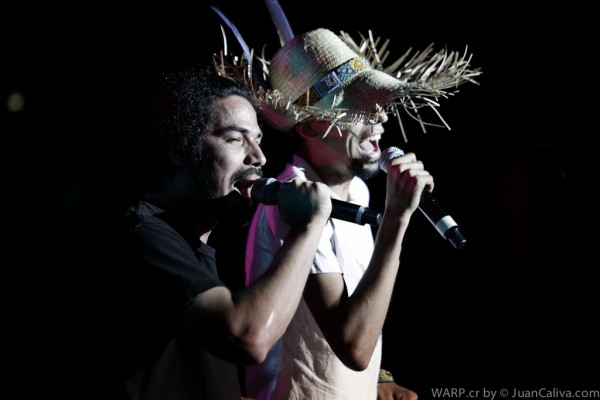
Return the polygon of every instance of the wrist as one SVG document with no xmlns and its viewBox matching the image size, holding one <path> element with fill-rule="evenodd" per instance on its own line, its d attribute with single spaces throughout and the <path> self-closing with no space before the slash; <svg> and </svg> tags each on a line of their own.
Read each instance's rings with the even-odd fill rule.
<svg viewBox="0 0 600 400">
<path fill-rule="evenodd" d="M 378 379 L 378 383 L 394 382 L 394 379 L 392 373 L 389 371 L 384 369 L 380 369 Z"/>
</svg>

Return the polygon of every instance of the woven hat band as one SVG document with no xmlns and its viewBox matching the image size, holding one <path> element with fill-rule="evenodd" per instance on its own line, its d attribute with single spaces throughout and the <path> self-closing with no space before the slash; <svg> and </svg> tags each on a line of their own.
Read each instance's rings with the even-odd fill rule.
<svg viewBox="0 0 600 400">
<path fill-rule="evenodd" d="M 298 106 L 314 105 L 321 99 L 340 87 L 353 76 L 366 69 L 371 69 L 369 62 L 363 57 L 357 56 L 340 65 L 330 72 L 318 82 L 305 94 L 299 97 L 295 102 Z"/>
</svg>

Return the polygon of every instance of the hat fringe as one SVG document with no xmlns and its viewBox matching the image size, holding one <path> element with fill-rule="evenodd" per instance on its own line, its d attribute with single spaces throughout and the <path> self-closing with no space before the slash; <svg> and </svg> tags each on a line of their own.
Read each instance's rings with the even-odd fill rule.
<svg viewBox="0 0 600 400">
<path fill-rule="evenodd" d="M 468 82 L 480 85 L 474 78 L 482 73 L 479 68 L 470 68 L 472 54 L 468 53 L 468 45 L 462 54 L 444 49 L 434 52 L 432 42 L 425 50 L 412 53 L 412 47 L 387 67 L 383 67 L 390 54 L 388 49 L 390 41 L 375 37 L 370 29 L 367 36 L 359 33 L 361 39 L 360 44 L 356 43 L 349 34 L 343 31 L 338 35 L 353 51 L 362 56 L 370 63 L 372 68 L 386 73 L 399 80 L 403 85 L 387 103 L 379 105 L 376 110 L 352 110 L 344 108 L 328 108 L 294 104 L 295 99 L 286 99 L 280 91 L 267 87 L 270 63 L 264 55 L 264 47 L 260 57 L 252 52 L 248 60 L 247 51 L 240 58 L 221 52 L 213 58 L 216 71 L 220 74 L 242 82 L 251 89 L 263 106 L 271 109 L 270 120 L 278 125 L 272 118 L 281 118 L 281 126 L 286 126 L 311 118 L 330 121 L 341 128 L 358 123 L 370 124 L 377 123 L 381 110 L 397 117 L 405 142 L 407 138 L 401 118 L 401 110 L 420 124 L 422 131 L 426 133 L 426 126 L 450 128 L 437 109 L 440 105 L 439 99 L 449 97 L 458 92 L 458 86 Z M 442 125 L 424 121 L 419 112 L 423 106 L 432 109 L 440 120 Z M 261 67 L 260 74 L 256 68 L 253 72 L 253 60 L 259 61 Z M 225 31 L 223 34 L 226 51 Z"/>
</svg>

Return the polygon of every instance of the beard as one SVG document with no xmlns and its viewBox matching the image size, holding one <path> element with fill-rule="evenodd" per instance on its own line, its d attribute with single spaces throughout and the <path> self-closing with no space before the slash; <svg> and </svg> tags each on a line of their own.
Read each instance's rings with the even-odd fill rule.
<svg viewBox="0 0 600 400">
<path fill-rule="evenodd" d="M 216 173 L 213 161 L 211 156 L 204 156 L 197 164 L 197 180 L 200 190 L 203 195 L 202 204 L 203 212 L 211 215 L 218 223 L 223 224 L 229 227 L 240 228 L 246 227 L 249 223 L 255 209 L 255 204 L 249 199 L 244 198 L 239 192 L 233 191 L 224 196 L 217 196 L 216 179 Z M 251 169 L 237 172 L 233 174 L 231 178 L 232 184 L 238 180 L 242 180 L 257 173 L 263 174 L 252 167 Z"/>
<path fill-rule="evenodd" d="M 348 167 L 352 174 L 364 180 L 368 180 L 373 178 L 379 175 L 381 171 L 379 167 L 379 160 L 370 161 L 366 161 L 359 159 L 353 159 L 351 163 Z"/>
</svg>

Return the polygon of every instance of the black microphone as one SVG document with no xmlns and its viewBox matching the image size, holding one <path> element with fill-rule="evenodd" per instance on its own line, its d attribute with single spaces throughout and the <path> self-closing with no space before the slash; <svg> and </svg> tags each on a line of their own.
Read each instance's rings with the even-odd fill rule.
<svg viewBox="0 0 600 400">
<path fill-rule="evenodd" d="M 366 223 L 372 225 L 379 225 L 383 215 L 366 207 L 332 198 L 332 207 L 331 218 L 334 218 L 363 225 Z M 253 183 L 250 194 L 252 199 L 267 205 L 274 205 L 278 204 L 278 192 L 281 183 L 274 178 L 262 178 Z"/>
<path fill-rule="evenodd" d="M 421 195 L 419 207 L 420 210 L 440 234 L 447 240 L 457 249 L 461 249 L 468 243 L 460 231 L 458 225 L 450 215 L 446 212 L 429 191 L 424 190 Z M 387 173 L 388 162 L 393 159 L 403 155 L 404 151 L 396 147 L 390 147 L 382 152 L 380 160 L 380 169 Z"/>
</svg>

